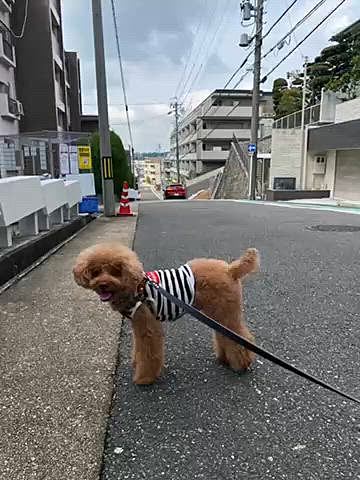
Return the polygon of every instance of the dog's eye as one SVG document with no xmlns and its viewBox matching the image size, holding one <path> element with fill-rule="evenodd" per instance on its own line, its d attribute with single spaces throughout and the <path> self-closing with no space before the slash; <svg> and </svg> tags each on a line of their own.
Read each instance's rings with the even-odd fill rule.
<svg viewBox="0 0 360 480">
<path fill-rule="evenodd" d="M 91 271 L 91 273 L 92 277 L 96 277 L 100 275 L 101 271 L 101 269 L 99 268 L 93 268 Z"/>
<path fill-rule="evenodd" d="M 109 268 L 110 273 L 115 276 L 121 275 L 122 271 L 123 270 L 122 265 L 118 264 L 118 265 L 111 264 Z"/>
</svg>

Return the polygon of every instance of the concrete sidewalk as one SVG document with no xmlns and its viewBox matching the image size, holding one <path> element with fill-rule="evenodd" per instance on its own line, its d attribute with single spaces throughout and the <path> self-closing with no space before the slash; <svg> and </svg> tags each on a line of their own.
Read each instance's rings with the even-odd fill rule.
<svg viewBox="0 0 360 480">
<path fill-rule="evenodd" d="M 72 241 L 38 268 L 0 296 L 0 480 L 30 480 L 34 479 L 59 480 L 98 480 L 101 466 L 106 425 L 113 392 L 113 377 L 117 360 L 119 335 L 121 324 L 120 317 L 99 302 L 93 294 L 76 286 L 72 278 L 71 271 L 75 258 L 81 249 L 95 243 L 103 241 L 118 241 L 131 246 L 137 218 L 108 219 L 101 217 L 93 222 Z"/>
</svg>

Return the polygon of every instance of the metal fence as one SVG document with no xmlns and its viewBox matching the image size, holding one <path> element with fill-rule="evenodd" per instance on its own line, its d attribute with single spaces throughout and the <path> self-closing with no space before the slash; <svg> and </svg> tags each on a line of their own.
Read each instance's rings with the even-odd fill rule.
<svg viewBox="0 0 360 480">
<path fill-rule="evenodd" d="M 301 126 L 302 111 L 301 110 L 291 114 L 274 121 L 273 128 L 280 129 L 289 129 L 300 128 Z M 306 108 L 304 114 L 304 124 L 307 125 L 314 124 L 320 121 L 320 104 L 317 104 Z"/>
</svg>

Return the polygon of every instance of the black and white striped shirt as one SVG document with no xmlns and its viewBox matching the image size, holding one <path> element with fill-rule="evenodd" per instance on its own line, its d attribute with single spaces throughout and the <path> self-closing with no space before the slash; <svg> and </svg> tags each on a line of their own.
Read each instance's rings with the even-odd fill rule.
<svg viewBox="0 0 360 480">
<path fill-rule="evenodd" d="M 148 278 L 159 285 L 171 294 L 188 304 L 192 305 L 195 297 L 195 277 L 189 265 L 186 264 L 176 269 L 160 270 L 146 273 Z M 161 295 L 161 293 L 151 284 L 147 283 L 145 287 L 145 302 L 150 303 L 157 319 L 161 321 L 173 321 L 182 316 L 184 312 L 177 306 Z M 132 318 L 137 308 L 141 305 L 136 305 L 132 312 Z"/>
<path fill-rule="evenodd" d="M 154 283 L 157 283 L 168 292 L 186 303 L 192 305 L 194 301 L 195 293 L 195 277 L 189 265 L 186 264 L 177 269 L 161 270 L 153 272 L 148 272 L 147 275 Z M 184 312 L 177 306 L 161 295 L 161 294 L 155 287 L 148 283 L 145 288 L 147 300 L 151 301 L 158 320 L 163 321 L 167 320 L 172 321 L 177 319 L 182 316 Z"/>
</svg>

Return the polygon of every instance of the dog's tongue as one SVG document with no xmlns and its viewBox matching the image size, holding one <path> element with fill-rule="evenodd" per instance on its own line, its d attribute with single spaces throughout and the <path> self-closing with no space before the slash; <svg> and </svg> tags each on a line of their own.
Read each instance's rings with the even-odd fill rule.
<svg viewBox="0 0 360 480">
<path fill-rule="evenodd" d="M 102 292 L 98 294 L 100 295 L 99 296 L 101 300 L 102 301 L 107 301 L 111 299 L 112 297 L 112 293 L 110 292 Z"/>
</svg>

